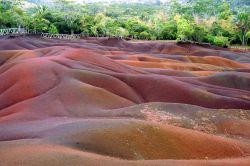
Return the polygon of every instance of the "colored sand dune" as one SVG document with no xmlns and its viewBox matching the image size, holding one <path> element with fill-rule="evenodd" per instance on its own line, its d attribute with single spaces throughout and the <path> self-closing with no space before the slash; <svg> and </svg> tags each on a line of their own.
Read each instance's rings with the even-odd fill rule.
<svg viewBox="0 0 250 166">
<path fill-rule="evenodd" d="M 160 42 L 135 42 L 118 39 L 95 38 L 76 41 L 22 37 L 24 38 L 0 39 L 0 165 L 6 166 L 23 165 L 35 165 L 39 166 L 48 165 L 107 165 L 168 165 L 174 166 L 223 165 L 249 165 L 250 161 L 250 53 L 203 46 Z"/>
</svg>

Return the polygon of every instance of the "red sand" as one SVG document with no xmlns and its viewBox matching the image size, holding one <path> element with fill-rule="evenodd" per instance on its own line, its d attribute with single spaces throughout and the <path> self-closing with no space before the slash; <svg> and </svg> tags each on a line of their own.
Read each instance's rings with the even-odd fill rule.
<svg viewBox="0 0 250 166">
<path fill-rule="evenodd" d="M 97 39 L 74 41 L 55 40 L 28 37 L 0 40 L 0 161 L 0 165 L 13 166 L 18 164 L 25 165 L 80 165 L 85 162 L 89 165 L 215 165 L 249 165 L 250 147 L 249 139 L 250 117 L 250 54 L 225 49 L 209 48 L 193 45 L 178 45 L 174 43 L 154 42 L 130 42 L 119 39 Z"/>
</svg>

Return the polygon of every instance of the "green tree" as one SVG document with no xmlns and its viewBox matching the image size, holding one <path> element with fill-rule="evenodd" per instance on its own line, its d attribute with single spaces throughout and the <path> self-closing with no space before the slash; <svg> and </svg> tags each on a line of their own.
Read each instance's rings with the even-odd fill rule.
<svg viewBox="0 0 250 166">
<path fill-rule="evenodd" d="M 194 31 L 192 35 L 192 38 L 193 40 L 198 42 L 201 43 L 205 41 L 206 41 L 206 37 L 208 33 L 205 27 L 197 25 L 194 26 Z"/>
<path fill-rule="evenodd" d="M 179 15 L 176 15 L 174 19 L 175 19 L 177 26 L 177 40 L 190 40 L 192 39 L 192 35 L 194 32 L 193 26 L 191 22 L 190 22 L 186 19 L 183 17 Z"/>
<path fill-rule="evenodd" d="M 148 32 L 144 31 L 139 34 L 139 39 L 145 40 L 149 40 L 151 36 L 150 35 Z"/>
<path fill-rule="evenodd" d="M 246 13 L 240 13 L 237 17 L 238 23 L 237 25 L 240 32 L 239 31 L 241 42 L 242 40 L 242 45 L 245 46 L 246 44 L 246 35 L 250 25 L 249 26 L 250 22 L 250 16 Z"/>
<path fill-rule="evenodd" d="M 51 24 L 49 28 L 49 34 L 58 34 L 59 33 L 57 27 L 53 24 Z"/>
<path fill-rule="evenodd" d="M 161 25 L 159 29 L 160 33 L 158 34 L 158 38 L 164 40 L 175 40 L 177 37 L 177 26 L 175 22 L 173 21 L 167 21 L 167 22 Z"/>
<path fill-rule="evenodd" d="M 83 33 L 88 36 L 90 36 L 94 35 L 95 32 L 92 31 L 92 28 L 94 24 L 95 26 L 94 17 L 90 15 L 86 15 L 82 17 L 81 20 L 81 27 L 82 33 Z"/>
<path fill-rule="evenodd" d="M 81 14 L 81 5 L 74 5 L 74 0 L 54 0 L 55 4 L 54 9 L 62 19 L 63 23 L 69 30 L 68 34 L 69 33 L 74 34 L 77 30 L 77 33 L 80 29 L 81 21 L 80 22 Z"/>
<path fill-rule="evenodd" d="M 27 26 L 31 27 L 29 28 L 35 32 L 39 32 L 37 33 L 44 32 L 48 32 L 50 21 L 43 17 L 48 13 L 48 8 L 46 6 L 38 5 L 36 8 L 36 13 L 33 14 L 30 22 L 29 23 L 31 24 Z"/>
<path fill-rule="evenodd" d="M 25 26 L 25 19 L 24 19 L 26 15 L 25 14 L 23 10 L 22 10 L 20 6 L 23 2 L 22 0 L 15 0 L 11 1 L 7 0 L 0 0 L 0 28 L 3 28 Z"/>
</svg>

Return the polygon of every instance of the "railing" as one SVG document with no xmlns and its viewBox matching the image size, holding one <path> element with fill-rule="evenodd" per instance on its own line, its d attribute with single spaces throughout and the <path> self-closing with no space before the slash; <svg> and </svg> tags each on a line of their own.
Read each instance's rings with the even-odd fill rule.
<svg viewBox="0 0 250 166">
<path fill-rule="evenodd" d="M 41 37 L 53 39 L 61 39 L 74 40 L 79 39 L 83 36 L 79 34 L 70 34 L 72 35 L 66 34 L 57 34 L 41 33 L 33 32 L 28 30 L 24 28 L 7 28 L 5 29 L 0 29 L 0 37 L 3 36 L 17 36 L 28 35 L 28 34 L 32 35 L 37 34 L 41 34 Z"/>
<path fill-rule="evenodd" d="M 66 34 L 56 34 L 42 33 L 41 36 L 45 38 L 56 39 L 62 39 L 73 40 L 80 39 L 82 35 L 78 34 L 70 34 L 72 35 Z"/>
<path fill-rule="evenodd" d="M 29 31 L 28 29 L 22 28 L 18 27 L 20 28 L 12 28 L 0 29 L 0 37 L 9 36 L 15 36 L 32 35 L 42 35 L 40 36 L 44 38 L 57 39 L 62 39 L 73 40 L 80 39 L 82 37 L 91 37 L 87 34 L 57 34 L 41 33 L 34 31 Z M 96 35 L 95 37 L 115 37 L 117 36 L 109 35 Z M 121 38 L 123 37 L 118 37 Z"/>
<path fill-rule="evenodd" d="M 7 28 L 5 29 L 0 29 L 0 36 L 17 35 L 24 35 L 30 33 L 24 28 Z"/>
</svg>

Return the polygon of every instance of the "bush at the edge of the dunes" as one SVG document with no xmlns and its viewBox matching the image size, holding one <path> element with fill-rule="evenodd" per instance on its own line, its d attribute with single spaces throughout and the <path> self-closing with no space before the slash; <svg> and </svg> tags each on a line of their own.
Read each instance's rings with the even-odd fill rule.
<svg viewBox="0 0 250 166">
<path fill-rule="evenodd" d="M 208 42 L 212 44 L 213 45 L 221 47 L 228 47 L 229 45 L 229 38 L 228 37 L 218 36 L 213 36 L 209 35 L 207 38 Z"/>
</svg>

